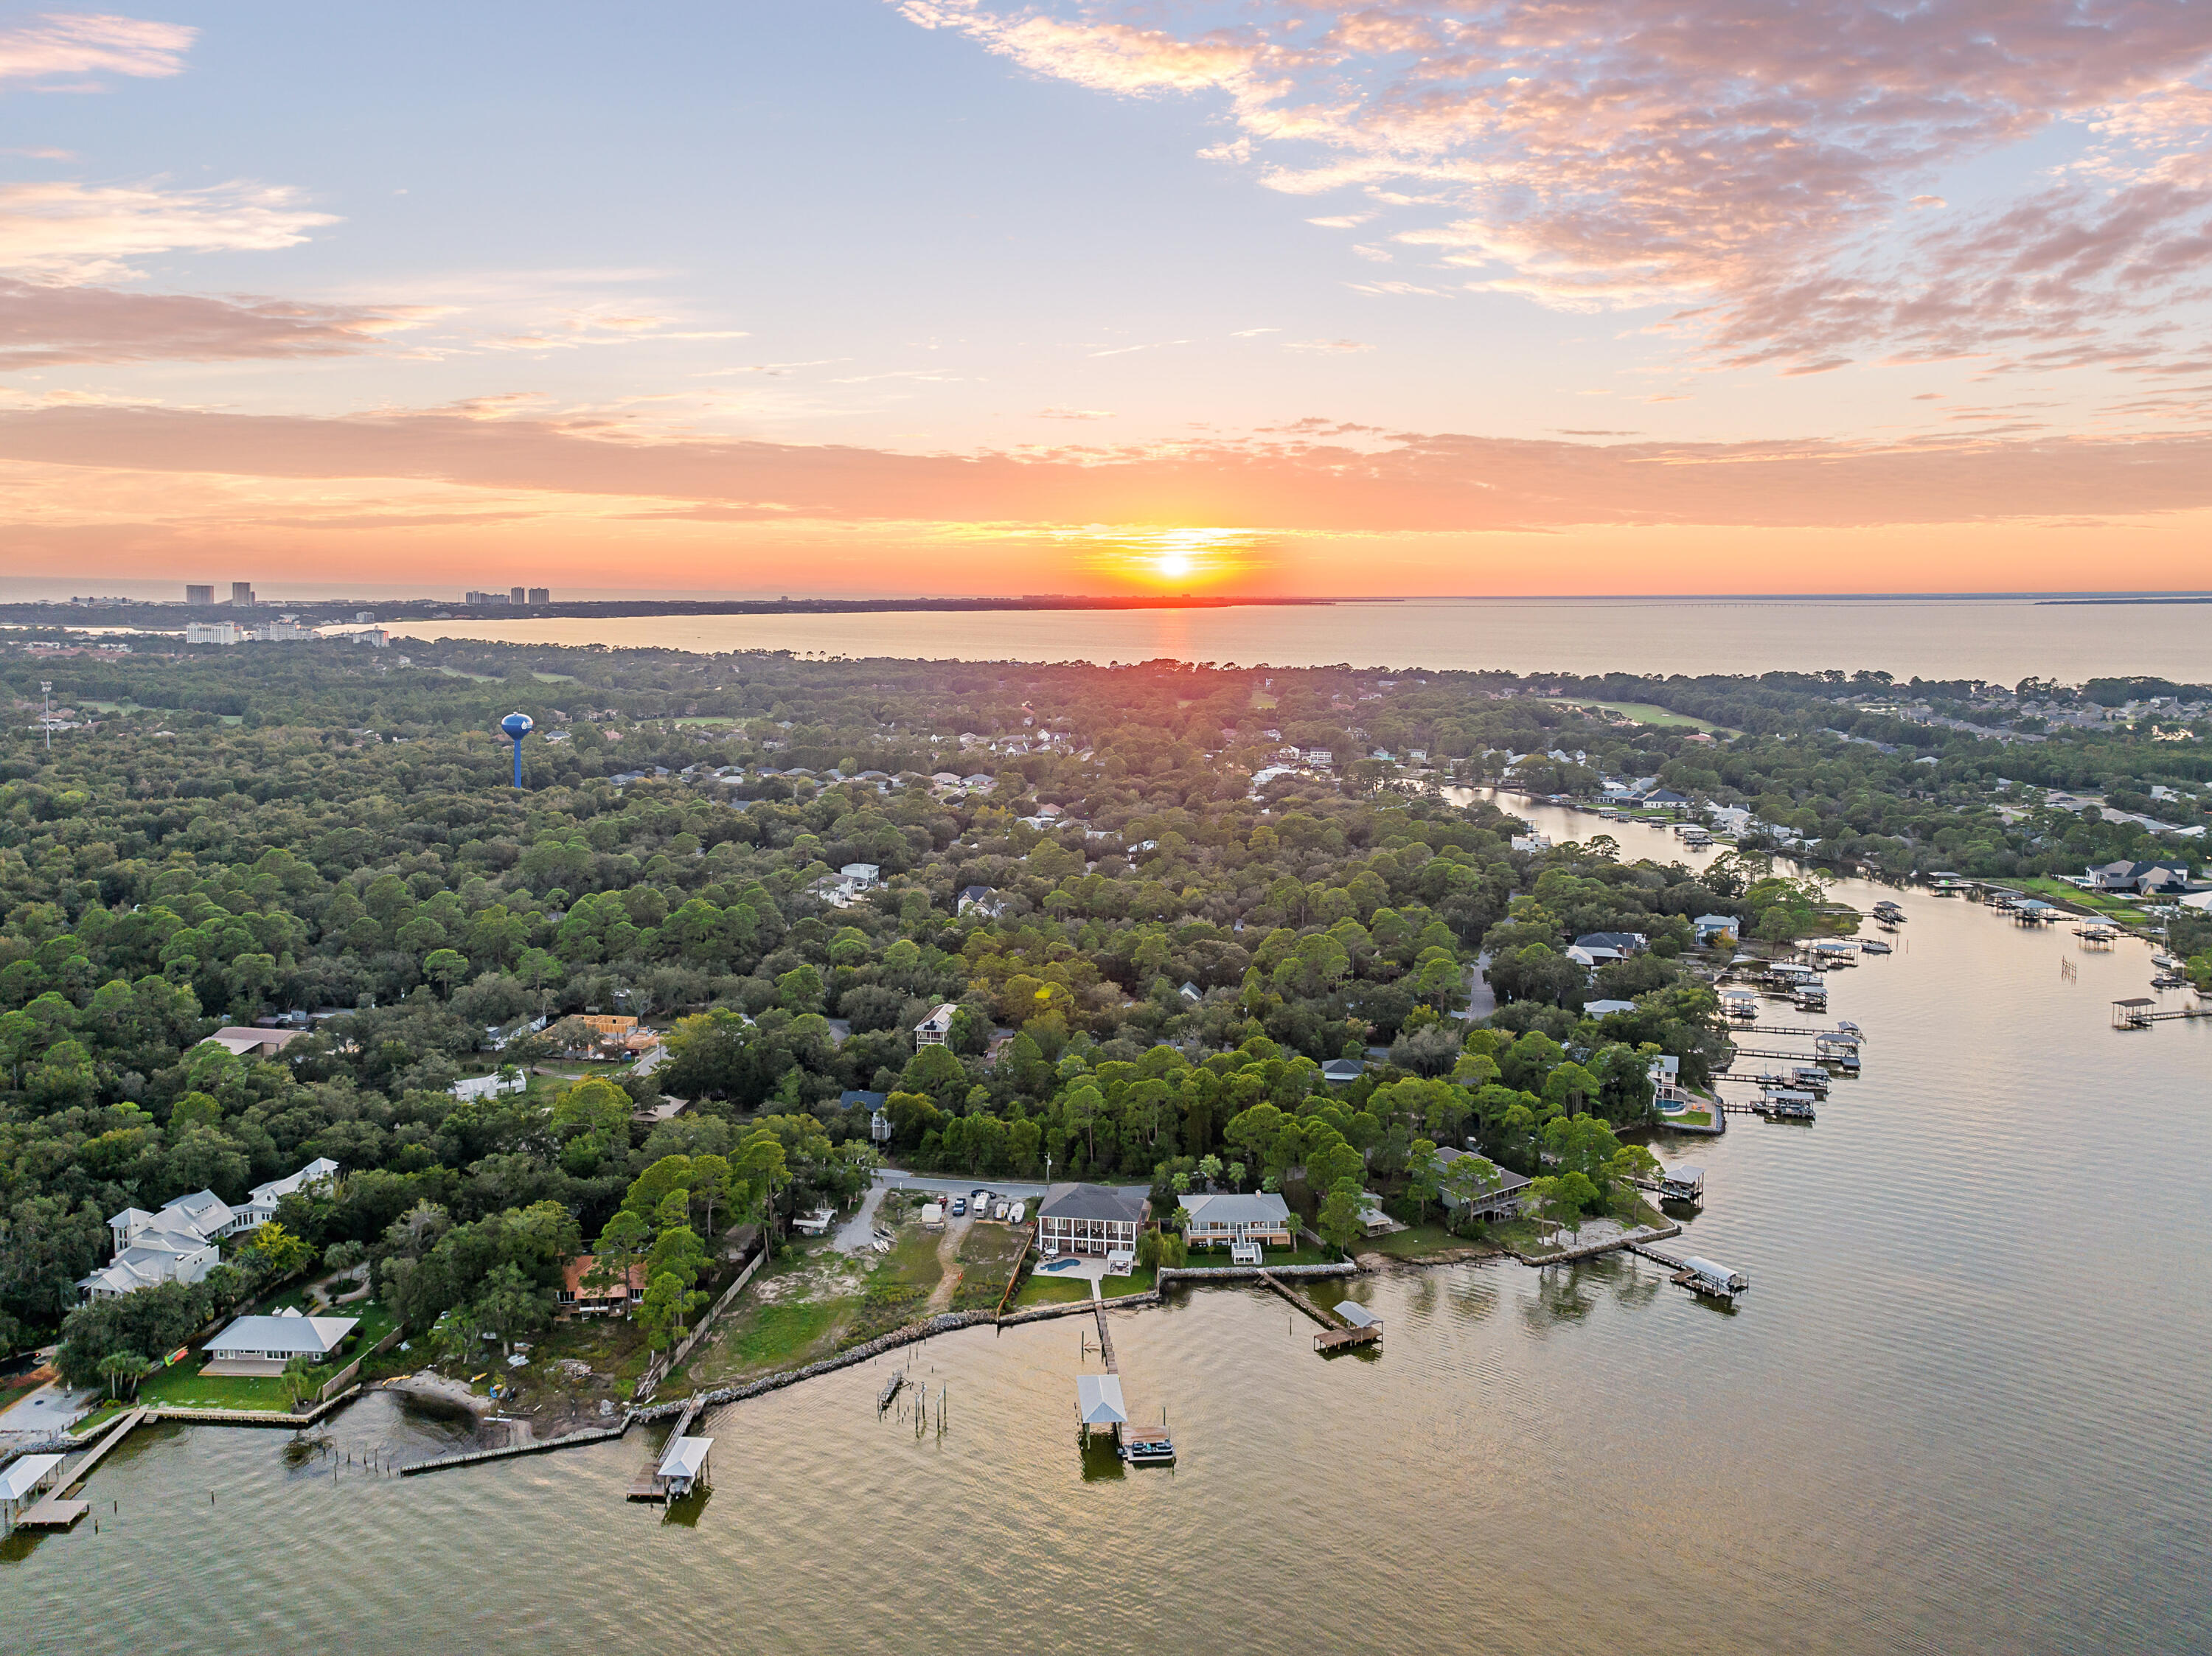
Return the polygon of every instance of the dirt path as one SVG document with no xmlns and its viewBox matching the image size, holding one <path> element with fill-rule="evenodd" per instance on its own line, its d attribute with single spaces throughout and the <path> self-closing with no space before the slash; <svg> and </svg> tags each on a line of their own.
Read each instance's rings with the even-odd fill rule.
<svg viewBox="0 0 2212 1656">
<path fill-rule="evenodd" d="M 927 1301 L 925 1315 L 934 1315 L 949 1309 L 963 1273 L 955 1261 L 959 1244 L 972 1220 L 964 1222 L 948 1223 L 939 1240 L 937 1253 L 941 1276 L 939 1281 Z"/>
</svg>

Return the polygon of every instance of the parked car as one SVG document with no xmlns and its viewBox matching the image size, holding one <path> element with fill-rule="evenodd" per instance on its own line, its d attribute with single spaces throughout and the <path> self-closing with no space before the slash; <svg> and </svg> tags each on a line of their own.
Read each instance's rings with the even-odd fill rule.
<svg viewBox="0 0 2212 1656">
<path fill-rule="evenodd" d="M 951 1210 L 953 1216 L 963 1216 L 966 1214 L 968 1206 L 966 1198 L 956 1197 L 952 1199 Z"/>
</svg>

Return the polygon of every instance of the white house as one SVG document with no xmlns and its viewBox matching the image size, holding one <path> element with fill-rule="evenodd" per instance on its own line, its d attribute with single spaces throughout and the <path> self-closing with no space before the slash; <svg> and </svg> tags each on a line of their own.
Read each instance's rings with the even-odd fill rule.
<svg viewBox="0 0 2212 1656">
<path fill-rule="evenodd" d="M 280 1369 L 293 1358 L 304 1357 L 313 1363 L 323 1363 L 334 1355 L 357 1326 L 357 1319 L 337 1317 L 309 1317 L 291 1307 L 272 1315 L 244 1315 L 208 1342 L 203 1350 L 209 1362 L 238 1366 L 226 1372 L 250 1373 L 271 1364 Z"/>
<path fill-rule="evenodd" d="M 83 1300 L 114 1297 L 163 1282 L 199 1283 L 220 1259 L 220 1240 L 270 1222 L 283 1197 L 329 1183 L 338 1174 L 338 1163 L 319 1157 L 288 1177 L 256 1186 L 246 1202 L 234 1209 L 206 1189 L 174 1198 L 155 1213 L 128 1207 L 108 1220 L 114 1252 L 111 1265 L 76 1283 Z"/>
<path fill-rule="evenodd" d="M 1718 940 L 1732 943 L 1737 940 L 1739 934 L 1739 922 L 1732 916 L 1711 913 L 1696 917 L 1692 922 L 1700 945 Z"/>
<path fill-rule="evenodd" d="M 860 889 L 870 889 L 880 883 L 881 873 L 880 865 L 866 863 L 854 863 L 842 865 L 839 871 L 841 877 Z"/>
<path fill-rule="evenodd" d="M 944 1045 L 948 1039 L 954 1017 L 959 1009 L 956 1004 L 939 1004 L 921 1022 L 915 1026 L 914 1033 L 916 1046 Z"/>
<path fill-rule="evenodd" d="M 1210 1247 L 1243 1243 L 1267 1244 L 1286 1247 L 1294 1245 L 1293 1229 L 1287 1204 L 1279 1194 L 1263 1192 L 1247 1195 L 1229 1193 L 1190 1194 L 1181 1204 L 1188 1217 L 1184 1234 L 1189 1246 Z"/>
<path fill-rule="evenodd" d="M 1077 1183 L 1053 1185 L 1039 1207 L 1038 1246 L 1047 1258 L 1064 1254 L 1104 1256 L 1117 1253 L 1133 1253 L 1149 1204 L 1144 1191 Z"/>
</svg>

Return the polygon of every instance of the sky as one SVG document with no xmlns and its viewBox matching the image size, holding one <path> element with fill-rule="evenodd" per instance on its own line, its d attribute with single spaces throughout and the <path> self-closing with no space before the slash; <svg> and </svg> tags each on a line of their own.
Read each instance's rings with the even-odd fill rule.
<svg viewBox="0 0 2212 1656">
<path fill-rule="evenodd" d="M 2212 587 L 2212 13 L 2203 0 L 745 0 L 745 3 L 190 4 L 101 14 L 0 3 L 0 578 L 94 592 L 250 579 L 266 594 L 550 585 L 560 591 L 754 595 L 1186 591 L 1316 595 L 2192 590 Z"/>
</svg>

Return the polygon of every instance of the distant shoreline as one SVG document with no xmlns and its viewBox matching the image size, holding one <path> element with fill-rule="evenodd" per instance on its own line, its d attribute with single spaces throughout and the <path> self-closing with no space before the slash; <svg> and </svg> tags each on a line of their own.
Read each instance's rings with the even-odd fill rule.
<svg viewBox="0 0 2212 1656">
<path fill-rule="evenodd" d="M 431 600 L 266 600 L 245 609 L 225 604 L 195 607 L 146 601 L 71 607 L 46 603 L 0 604 L 0 625 L 81 624 L 97 616 L 103 625 L 132 625 L 149 630 L 173 630 L 191 621 L 258 620 L 281 611 L 314 625 L 354 624 L 356 612 L 374 611 L 378 624 L 447 620 L 468 622 L 685 616 L 907 612 L 940 613 L 1026 611 L 1210 610 L 1249 607 L 1326 607 L 1343 601 L 1331 597 L 1048 596 L 887 598 L 787 598 L 775 600 L 603 600 L 524 604 L 471 605 Z"/>
</svg>

